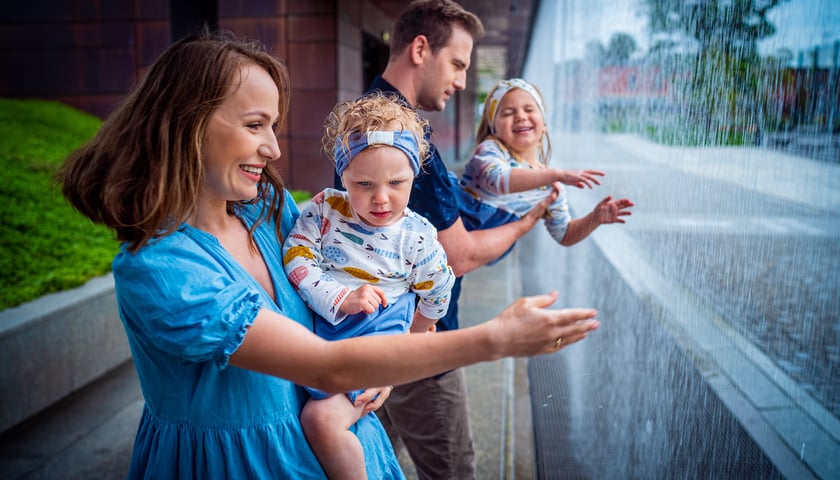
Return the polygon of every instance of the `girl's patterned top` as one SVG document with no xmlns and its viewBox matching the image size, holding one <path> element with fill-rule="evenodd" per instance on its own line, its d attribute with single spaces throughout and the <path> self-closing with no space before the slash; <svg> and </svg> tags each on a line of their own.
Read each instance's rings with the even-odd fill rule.
<svg viewBox="0 0 840 480">
<path fill-rule="evenodd" d="M 521 192 L 511 193 L 509 188 L 511 171 L 515 168 L 533 168 L 532 166 L 515 158 L 501 143 L 492 138 L 483 141 L 478 145 L 466 166 L 460 181 L 461 187 L 472 196 L 487 204 L 521 217 L 527 213 L 551 192 L 551 188 L 547 186 Z M 545 224 L 550 234 L 557 242 L 561 242 L 571 219 L 565 194 L 565 190 L 561 188 L 559 196 L 546 211 Z"/>
</svg>

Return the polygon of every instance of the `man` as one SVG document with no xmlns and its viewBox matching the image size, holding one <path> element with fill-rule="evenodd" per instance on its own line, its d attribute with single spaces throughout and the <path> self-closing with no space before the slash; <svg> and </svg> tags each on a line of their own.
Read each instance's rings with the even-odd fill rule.
<svg viewBox="0 0 840 480">
<path fill-rule="evenodd" d="M 395 93 L 408 105 L 423 111 L 442 111 L 451 97 L 465 86 L 473 46 L 484 34 L 482 23 L 476 16 L 450 0 L 418 0 L 411 3 L 397 20 L 392 37 L 389 60 L 384 72 L 375 79 L 366 93 L 377 91 Z M 475 459 L 467 406 L 466 385 L 463 370 L 458 369 L 435 377 L 396 387 L 382 409 L 378 413 L 398 453 L 402 444 L 406 447 L 421 479 L 469 479 L 475 477 Z M 409 207 L 427 218 L 438 229 L 438 238 L 458 279 L 453 289 L 448 314 L 437 323 L 438 330 L 458 329 L 457 302 L 460 291 L 460 280 L 463 275 L 496 259 L 508 252 L 514 243 L 537 223 L 556 194 L 551 196 L 520 220 L 491 229 L 467 231 L 459 215 L 458 205 L 447 170 L 436 148 L 432 144 L 431 155 L 414 183 Z M 430 139 L 431 130 L 425 133 Z"/>
</svg>

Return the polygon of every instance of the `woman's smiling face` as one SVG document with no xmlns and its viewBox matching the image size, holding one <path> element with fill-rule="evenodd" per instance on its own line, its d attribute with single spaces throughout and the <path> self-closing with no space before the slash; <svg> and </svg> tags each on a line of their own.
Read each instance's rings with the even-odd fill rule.
<svg viewBox="0 0 840 480">
<path fill-rule="evenodd" d="M 240 69 L 241 79 L 234 92 L 212 115 L 208 122 L 203 141 L 202 154 L 204 165 L 204 187 L 201 198 L 215 202 L 248 200 L 257 196 L 257 184 L 267 162 L 279 158 L 280 152 L 275 132 L 279 114 L 279 91 L 271 76 L 262 68 L 254 64 L 246 64 Z"/>
</svg>

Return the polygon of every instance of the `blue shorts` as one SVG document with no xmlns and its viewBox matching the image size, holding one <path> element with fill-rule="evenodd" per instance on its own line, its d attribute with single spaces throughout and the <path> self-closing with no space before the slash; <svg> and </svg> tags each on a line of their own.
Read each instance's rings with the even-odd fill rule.
<svg viewBox="0 0 840 480">
<path fill-rule="evenodd" d="M 317 335 L 328 340 L 336 340 L 371 335 L 380 335 L 403 334 L 408 331 L 412 321 L 416 307 L 416 294 L 409 292 L 401 296 L 393 303 L 385 307 L 381 307 L 375 312 L 370 314 L 362 313 L 349 315 L 337 325 L 333 325 L 319 315 L 314 315 L 314 330 Z M 318 400 L 328 398 L 331 394 L 312 388 L 304 386 L 312 398 Z M 352 403 L 365 389 L 345 393 Z"/>
</svg>

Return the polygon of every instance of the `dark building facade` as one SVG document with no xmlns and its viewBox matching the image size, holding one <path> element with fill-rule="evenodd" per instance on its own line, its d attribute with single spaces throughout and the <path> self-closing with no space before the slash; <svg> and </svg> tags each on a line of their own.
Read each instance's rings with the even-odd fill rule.
<svg viewBox="0 0 840 480">
<path fill-rule="evenodd" d="M 261 41 L 289 67 L 291 82 L 291 110 L 280 136 L 282 156 L 278 164 L 292 188 L 315 192 L 332 183 L 332 167 L 320 151 L 323 120 L 336 103 L 359 95 L 370 79 L 384 68 L 388 53 L 387 39 L 394 22 L 407 1 L 391 0 L 300 0 L 47 0 L 40 2 L 15 2 L 5 7 L 0 26 L 0 97 L 53 99 L 104 118 L 117 105 L 155 57 L 174 40 L 192 32 L 205 24 Z M 534 2 L 474 1 L 460 3 L 481 17 L 489 33 L 481 45 L 490 45 L 507 51 L 505 73 L 519 74 L 527 45 L 527 35 L 535 6 Z M 467 90 L 450 102 L 445 112 L 429 114 L 436 131 L 435 141 L 445 159 L 462 159 L 472 148 L 477 77 L 472 67 Z"/>
</svg>

